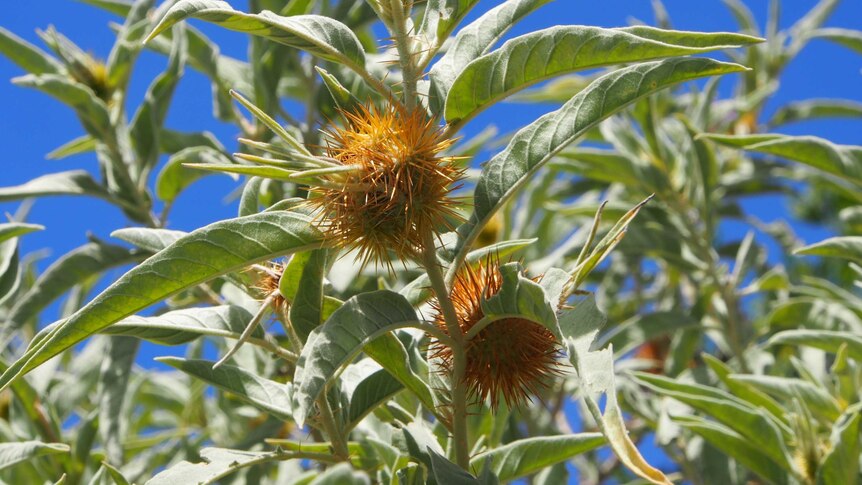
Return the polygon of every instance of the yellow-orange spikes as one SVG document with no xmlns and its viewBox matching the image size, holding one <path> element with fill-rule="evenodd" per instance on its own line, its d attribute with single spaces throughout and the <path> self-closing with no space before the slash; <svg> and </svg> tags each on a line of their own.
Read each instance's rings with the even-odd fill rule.
<svg viewBox="0 0 862 485">
<path fill-rule="evenodd" d="M 498 410 L 501 397 L 509 407 L 515 407 L 529 400 L 545 387 L 549 378 L 559 373 L 558 359 L 560 348 L 553 334 L 542 325 L 522 318 L 504 318 L 491 323 L 466 342 L 466 369 L 463 382 L 467 388 L 470 396 L 480 402 L 490 401 L 491 410 Z M 485 316 L 480 302 L 497 294 L 502 286 L 502 276 L 499 269 L 499 262 L 490 258 L 475 267 L 468 265 L 456 276 L 450 297 L 457 313 L 461 332 L 466 333 Z M 432 342 L 431 347 L 432 356 L 439 359 L 444 370 L 448 372 L 452 367 L 452 350 L 439 342 Z M 448 333 L 438 302 L 431 301 L 436 311 L 435 325 L 443 331 Z"/>
<path fill-rule="evenodd" d="M 451 193 L 463 175 L 453 158 L 439 155 L 454 142 L 444 137 L 440 125 L 420 110 L 409 112 L 399 106 L 391 104 L 385 108 L 359 107 L 353 111 L 341 111 L 345 121 L 344 127 L 333 126 L 325 132 L 327 156 L 343 165 L 355 166 L 355 170 L 327 176 L 326 184 L 312 185 L 309 203 L 320 210 L 318 221 L 327 236 L 335 246 L 358 250 L 364 264 L 374 261 L 391 267 L 392 255 L 401 260 L 416 257 L 423 244 L 423 237 L 429 231 L 435 235 L 444 229 L 451 229 L 451 221 L 457 217 Z M 367 190 L 355 190 L 363 186 Z"/>
</svg>

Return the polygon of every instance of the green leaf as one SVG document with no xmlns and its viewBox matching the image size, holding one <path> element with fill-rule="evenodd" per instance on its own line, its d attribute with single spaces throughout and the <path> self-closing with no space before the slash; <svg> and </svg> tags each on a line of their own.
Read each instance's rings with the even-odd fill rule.
<svg viewBox="0 0 862 485">
<path fill-rule="evenodd" d="M 436 399 L 429 386 L 415 371 L 408 350 L 397 336 L 387 333 L 364 346 L 363 351 L 385 369 L 407 389 L 415 395 L 424 406 L 436 416 L 438 420 L 445 420 L 444 415 L 439 412 L 440 403 Z M 415 348 L 410 348 L 411 352 L 415 352 Z"/>
<path fill-rule="evenodd" d="M 215 166 L 232 164 L 232 160 L 219 149 L 206 146 L 193 146 L 181 150 L 171 155 L 156 178 L 155 191 L 158 198 L 165 202 L 173 202 L 185 188 L 202 177 L 208 175 L 208 171 L 200 170 L 200 166 L 210 164 Z M 188 166 L 194 164 L 195 168 Z"/>
<path fill-rule="evenodd" d="M 780 426 L 778 421 L 773 419 L 766 412 L 719 389 L 703 385 L 679 382 L 666 377 L 643 373 L 636 373 L 635 378 L 644 385 L 661 394 L 673 398 L 705 413 L 747 439 L 775 462 L 784 467 L 789 467 L 790 460 L 784 434 L 790 435 L 789 428 Z"/>
<path fill-rule="evenodd" d="M 117 230 L 111 233 L 111 237 L 119 239 L 151 252 L 158 252 L 188 234 L 186 232 L 166 229 L 131 227 Z"/>
<path fill-rule="evenodd" d="M 483 166 L 482 174 L 474 193 L 474 212 L 469 221 L 459 228 L 459 246 L 462 250 L 471 245 L 491 216 L 537 171 L 557 153 L 604 119 L 640 98 L 674 84 L 695 78 L 745 70 L 742 66 L 700 58 L 683 58 L 641 64 L 621 69 L 597 79 L 558 110 L 543 116 L 515 134 L 506 149 Z"/>
<path fill-rule="evenodd" d="M 33 224 L 14 222 L 4 223 L 0 224 L 0 242 L 1 242 L 33 232 L 37 231 L 44 230 L 44 226 Z"/>
<path fill-rule="evenodd" d="M 606 443 L 604 436 L 599 433 L 581 433 L 571 435 L 549 436 L 521 439 L 475 456 L 471 460 L 471 469 L 481 469 L 484 463 L 490 459 L 490 469 L 502 483 L 536 473 L 546 467 L 567 461 L 577 455 L 598 448 Z"/>
<path fill-rule="evenodd" d="M 835 257 L 857 262 L 862 264 L 862 236 L 840 236 L 827 239 L 811 245 L 794 250 L 794 254 L 801 255 L 812 255 L 828 257 Z M 862 163 L 862 158 L 859 162 Z"/>
<path fill-rule="evenodd" d="M 228 29 L 264 37 L 277 42 L 306 51 L 322 58 L 346 65 L 350 67 L 364 70 L 365 62 L 365 52 L 358 39 L 347 26 L 331 18 L 315 15 L 297 15 L 289 17 L 283 17 L 266 10 L 258 14 L 248 14 L 233 9 L 227 2 L 216 0 L 181 0 L 171 7 L 149 35 L 147 42 L 176 23 L 190 17 L 212 22 Z"/>
<path fill-rule="evenodd" d="M 725 33 L 702 33 L 667 31 L 644 26 L 616 29 L 582 26 L 556 26 L 511 39 L 498 49 L 471 61 L 453 82 L 446 99 L 445 118 L 450 123 L 471 119 L 480 111 L 515 92 L 558 75 L 604 66 L 700 53 L 761 42 L 762 39 L 741 34 Z"/>
<path fill-rule="evenodd" d="M 862 362 L 862 337 L 853 333 L 847 332 L 824 330 L 814 330 L 799 329 L 780 332 L 774 335 L 767 341 L 766 346 L 787 345 L 795 346 L 803 345 L 820 349 L 832 353 L 837 353 L 842 346 L 846 346 L 849 356 L 858 362 Z"/>
<path fill-rule="evenodd" d="M 415 326 L 420 320 L 412 306 L 399 294 L 385 290 L 359 294 L 349 299 L 321 326 L 312 331 L 300 355 L 295 374 L 296 390 L 295 418 L 298 425 L 303 426 L 307 417 L 311 415 L 315 401 L 329 382 L 336 377 L 340 368 L 346 364 L 374 339 L 399 328 Z"/>
<path fill-rule="evenodd" d="M 420 24 L 419 31 L 419 36 L 425 39 L 426 45 L 433 46 L 440 46 L 448 38 L 451 33 L 470 10 L 479 0 L 427 0 L 424 15 Z"/>
<path fill-rule="evenodd" d="M 817 483 L 823 485 L 845 483 L 852 483 L 858 480 L 860 471 L 859 458 L 861 449 L 860 442 L 860 421 L 862 421 L 862 413 L 860 413 L 860 406 L 858 403 L 846 410 L 833 426 L 830 438 L 830 449 L 825 454 L 817 470 Z"/>
<path fill-rule="evenodd" d="M 5 305 L 6 301 L 16 294 L 20 286 L 22 280 L 21 275 L 21 268 L 19 256 L 19 250 L 18 237 L 9 238 L 0 243 L 0 305 Z"/>
<path fill-rule="evenodd" d="M 43 74 L 39 75 L 28 75 L 12 79 L 16 85 L 38 89 L 73 108 L 77 113 L 82 124 L 89 134 L 98 139 L 105 139 L 113 136 L 112 125 L 107 105 L 89 88 L 72 80 L 67 75 L 53 74 Z"/>
<path fill-rule="evenodd" d="M 746 383 L 731 379 L 733 372 L 731 367 L 714 356 L 707 354 L 702 354 L 704 361 L 724 385 L 736 396 L 750 403 L 756 407 L 761 407 L 786 424 L 789 424 L 786 410 L 779 405 L 773 398 L 754 387 Z"/>
<path fill-rule="evenodd" d="M 766 393 L 774 396 L 784 402 L 790 402 L 794 399 L 799 399 L 816 415 L 831 423 L 837 419 L 841 413 L 840 405 L 825 389 L 803 379 L 761 375 L 733 374 L 727 377 L 734 381 L 748 384 Z"/>
<path fill-rule="evenodd" d="M 146 485 L 172 485 L 181 483 L 188 484 L 206 485 L 215 483 L 220 479 L 242 469 L 258 464 L 281 459 L 283 454 L 279 452 L 257 452 L 216 448 L 202 448 L 199 453 L 202 461 L 198 463 L 193 463 L 186 461 L 182 461 L 159 473 L 147 482 Z"/>
<path fill-rule="evenodd" d="M 261 377 L 239 367 L 225 364 L 213 369 L 214 362 L 206 360 L 188 359 L 173 357 L 160 357 L 155 360 L 171 366 L 185 373 L 202 380 L 222 390 L 233 394 L 244 401 L 282 420 L 292 420 L 292 399 L 293 389 L 290 384 L 284 384 Z"/>
<path fill-rule="evenodd" d="M 128 418 L 124 413 L 124 402 L 126 398 L 129 380 L 137 353 L 139 343 L 137 339 L 126 337 L 118 337 L 110 339 L 105 357 L 102 362 L 97 391 L 99 398 L 99 412 L 98 425 L 101 439 L 105 452 L 106 459 L 115 463 L 124 463 L 124 444 L 129 425 Z"/>
<path fill-rule="evenodd" d="M 724 145 L 744 149 L 750 151 L 773 155 L 800 163 L 862 186 L 862 146 L 846 145 L 837 145 L 827 140 L 811 136 L 791 136 L 775 134 L 741 135 L 737 136 L 713 134 L 704 134 L 703 137 Z"/>
<path fill-rule="evenodd" d="M 857 118 L 862 117 L 862 103 L 850 100 L 836 99 L 813 99 L 803 101 L 788 103 L 777 110 L 768 123 L 772 127 L 795 122 L 826 118 Z"/>
<path fill-rule="evenodd" d="M 46 158 L 50 160 L 59 160 L 71 156 L 95 151 L 97 146 L 97 140 L 89 135 L 84 135 L 68 142 L 46 154 Z"/>
<path fill-rule="evenodd" d="M 290 303 L 289 312 L 290 320 L 302 342 L 306 342 L 310 333 L 322 323 L 323 319 L 324 279 L 328 253 L 324 248 L 306 253 L 308 257 L 300 258 L 298 254 L 288 264 L 280 283 L 280 292 L 282 282 L 287 281 L 293 284 L 297 285 L 295 291 L 291 291 L 289 295 L 282 293 Z M 299 263 L 300 259 L 305 260 L 301 266 L 299 275 L 295 275 L 295 262 Z"/>
<path fill-rule="evenodd" d="M 708 442 L 752 471 L 756 473 L 773 484 L 782 485 L 789 483 L 787 473 L 768 455 L 763 452 L 761 448 L 748 439 L 728 428 L 713 421 L 709 421 L 697 416 L 681 416 L 673 418 L 675 422 L 703 437 Z"/>
<path fill-rule="evenodd" d="M 672 484 L 663 473 L 647 463 L 629 436 L 617 401 L 612 347 L 591 352 L 591 348 L 599 331 L 605 325 L 606 317 L 597 307 L 592 296 L 579 301 L 573 310 L 562 312 L 558 318 L 561 335 L 570 361 L 581 381 L 585 401 L 590 411 L 615 454 L 626 467 L 638 476 L 652 483 L 663 485 Z M 602 394 L 607 395 L 604 413 L 599 410 L 596 398 Z"/>
<path fill-rule="evenodd" d="M 837 28 L 826 28 L 815 30 L 810 37 L 827 39 L 842 45 L 861 54 L 862 54 L 862 31 L 849 29 Z"/>
<path fill-rule="evenodd" d="M 279 211 L 220 221 L 201 228 L 180 239 L 128 272 L 88 304 L 50 332 L 46 338 L 29 348 L 27 352 L 0 377 L 0 388 L 6 388 L 12 380 L 31 370 L 55 355 L 114 323 L 178 292 L 230 272 L 242 269 L 253 263 L 321 246 L 323 236 L 307 215 Z"/>
<path fill-rule="evenodd" d="M 362 472 L 353 470 L 349 464 L 345 463 L 340 463 L 328 468 L 322 473 L 309 482 L 309 485 L 368 485 L 371 483 L 367 476 Z"/>
<path fill-rule="evenodd" d="M 27 292 L 17 300 L 7 317 L 12 328 L 19 328 L 27 321 L 35 317 L 47 306 L 78 284 L 84 283 L 109 269 L 142 261 L 146 254 L 120 246 L 97 242 L 91 242 L 75 249 L 61 257 L 45 270 Z"/>
<path fill-rule="evenodd" d="M 543 286 L 524 276 L 523 271 L 519 263 L 507 263 L 500 267 L 502 282 L 499 292 L 490 298 L 481 300 L 480 305 L 482 309 L 483 319 L 490 321 L 489 325 L 493 326 L 494 321 L 507 318 L 518 317 L 540 324 L 559 337 L 557 319 L 556 315 L 559 304 L 562 283 L 555 293 L 557 298 L 555 302 L 551 291 L 546 292 Z M 562 271 L 567 281 L 569 275 Z"/>
<path fill-rule="evenodd" d="M 132 8 L 132 3 L 128 0 L 77 0 L 82 3 L 91 5 L 105 10 L 119 16 L 125 17 Z"/>
<path fill-rule="evenodd" d="M 102 462 L 102 466 L 107 472 L 113 481 L 115 485 L 132 485 L 132 483 L 124 476 L 122 472 L 113 466 L 106 462 Z"/>
<path fill-rule="evenodd" d="M 112 201 L 112 196 L 84 170 L 73 170 L 40 176 L 20 185 L 0 188 L 0 201 L 18 200 L 30 197 L 36 197 L 54 195 L 89 195 Z"/>
<path fill-rule="evenodd" d="M 150 317 L 133 316 L 124 319 L 102 330 L 106 334 L 131 336 L 151 341 L 163 345 L 182 345 L 203 336 L 211 336 L 238 339 L 253 316 L 242 307 L 230 305 L 221 306 L 181 309 Z M 252 335 L 252 339 L 262 339 L 263 331 L 258 328 Z"/>
<path fill-rule="evenodd" d="M 427 452 L 430 456 L 433 474 L 438 484 L 453 485 L 480 485 L 479 480 L 465 470 L 453 463 L 430 447 L 428 447 Z"/>
<path fill-rule="evenodd" d="M 14 442 L 0 443 L 0 470 L 10 467 L 22 462 L 34 459 L 40 456 L 55 454 L 67 453 L 71 450 L 68 445 L 60 443 L 45 443 L 37 441 L 25 441 L 23 442 Z"/>
<path fill-rule="evenodd" d="M 365 416 L 405 387 L 386 370 L 382 369 L 370 359 L 366 359 L 356 364 L 347 367 L 342 375 L 342 382 L 346 392 L 350 397 L 350 406 L 347 412 L 347 421 L 343 427 L 347 430 L 353 429 Z"/>
<path fill-rule="evenodd" d="M 429 72 L 430 86 L 430 96 L 429 103 L 435 113 L 439 113 L 443 108 L 447 95 L 455 79 L 471 61 L 484 54 L 518 21 L 533 11 L 552 0 L 509 0 L 486 12 L 475 21 L 461 29 L 455 37 L 450 48 L 446 52 L 434 65 Z"/>
<path fill-rule="evenodd" d="M 28 72 L 34 74 L 55 74 L 61 72 L 63 68 L 59 62 L 47 53 L 11 32 L 0 26 L 0 52 L 8 58 L 14 63 Z"/>
<path fill-rule="evenodd" d="M 148 15 L 155 1 L 151 0 L 137 0 L 125 17 L 124 22 L 117 33 L 117 37 L 106 61 L 107 85 L 125 90 L 135 61 L 142 48 L 142 39 L 149 27 L 150 23 Z"/>
<path fill-rule="evenodd" d="M 289 181 L 294 181 L 297 179 L 293 175 L 297 172 L 294 170 L 289 170 L 272 166 L 248 165 L 242 165 L 233 163 L 229 164 L 212 164 L 208 163 L 198 164 L 185 163 L 185 167 L 189 169 L 195 169 L 221 173 L 246 175 L 252 177 L 260 177 L 278 180 Z"/>
<path fill-rule="evenodd" d="M 163 126 L 173 94 L 178 83 L 183 74 L 186 55 L 186 38 L 184 30 L 181 26 L 174 28 L 172 45 L 167 68 L 152 81 L 147 90 L 143 102 L 139 107 L 129 125 L 130 138 L 133 150 L 137 156 L 135 167 L 139 178 L 145 178 L 156 164 L 160 153 L 160 147 L 159 136 Z"/>
</svg>

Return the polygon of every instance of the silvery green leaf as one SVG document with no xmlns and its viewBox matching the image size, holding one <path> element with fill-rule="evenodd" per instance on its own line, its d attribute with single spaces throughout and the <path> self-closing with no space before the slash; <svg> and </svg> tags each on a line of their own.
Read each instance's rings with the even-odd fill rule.
<svg viewBox="0 0 862 485">
<path fill-rule="evenodd" d="M 793 254 L 802 255 L 810 255 L 841 258 L 859 263 L 862 263 L 862 236 L 838 236 L 821 241 L 795 250 Z"/>
<path fill-rule="evenodd" d="M 474 212 L 468 221 L 459 228 L 459 245 L 461 253 L 470 246 L 489 219 L 531 176 L 551 159 L 554 155 L 607 117 L 642 97 L 680 82 L 706 76 L 722 74 L 744 70 L 742 66 L 701 58 L 683 58 L 641 64 L 621 69 L 597 79 L 558 110 L 543 116 L 515 134 L 504 151 L 495 156 L 483 167 L 482 174 L 474 193 Z"/>
<path fill-rule="evenodd" d="M 735 135 L 705 134 L 702 137 L 730 147 L 734 147 L 754 152 L 772 155 L 791 160 L 821 171 L 838 177 L 849 182 L 862 186 L 862 146 L 848 145 L 838 145 L 821 138 L 810 136 L 792 136 L 776 134 Z"/>
<path fill-rule="evenodd" d="M 515 23 L 539 7 L 552 0 L 508 0 L 483 14 L 475 21 L 461 29 L 455 37 L 451 45 L 440 59 L 434 64 L 429 72 L 430 85 L 429 102 L 433 112 L 438 113 L 442 111 L 447 95 L 456 77 L 468 64 L 479 56 L 486 53 Z"/>
<path fill-rule="evenodd" d="M 95 181 L 89 173 L 83 170 L 73 170 L 62 172 L 58 172 L 34 178 L 24 184 L 0 188 L 0 201 L 20 200 L 24 198 L 57 195 L 90 195 L 111 201 L 112 197 L 99 183 Z"/>
<path fill-rule="evenodd" d="M 478 112 L 517 91 L 555 76 L 581 70 L 611 65 L 708 52 L 714 50 L 753 44 L 763 40 L 742 34 L 724 33 L 701 33 L 670 31 L 643 26 L 614 29 L 583 26 L 556 26 L 511 39 L 498 49 L 471 61 L 453 82 L 446 99 L 445 118 L 450 123 L 457 122 L 461 123 L 475 116 Z"/>
<path fill-rule="evenodd" d="M 144 259 L 147 254 L 120 246 L 97 242 L 91 242 L 75 249 L 61 257 L 45 270 L 28 290 L 17 300 L 7 316 L 12 328 L 18 328 L 27 321 L 38 316 L 43 309 L 75 286 L 112 268 L 138 262 Z"/>
<path fill-rule="evenodd" d="M 767 454 L 762 451 L 760 447 L 731 429 L 714 421 L 704 419 L 697 416 L 678 416 L 673 418 L 675 422 L 701 436 L 711 444 L 763 478 L 776 485 L 790 484 L 787 471 L 780 466 Z"/>
<path fill-rule="evenodd" d="M 148 40 L 153 38 L 173 25 L 187 18 L 197 18 L 218 24 L 229 29 L 261 36 L 309 52 L 322 58 L 364 70 L 365 62 L 365 52 L 358 40 L 351 30 L 343 24 L 331 18 L 315 15 L 297 15 L 289 17 L 283 17 L 269 11 L 264 11 L 258 14 L 248 14 L 233 9 L 227 2 L 216 0 L 180 0 L 170 8 L 149 35 Z"/>
<path fill-rule="evenodd" d="M 336 377 L 340 369 L 375 339 L 394 330 L 415 325 L 421 320 L 410 304 L 399 294 L 384 290 L 362 293 L 346 301 L 323 325 L 312 331 L 300 355 L 296 370 L 295 380 L 297 388 L 295 396 L 296 400 L 295 417 L 298 424 L 303 425 L 312 412 L 314 403 L 329 382 Z"/>
<path fill-rule="evenodd" d="M 146 482 L 146 485 L 172 485 L 180 483 L 204 485 L 217 483 L 219 479 L 223 478 L 242 469 L 261 463 L 281 459 L 281 452 L 257 452 L 227 449 L 223 448 L 202 448 L 199 453 L 202 461 L 197 463 L 182 461 L 161 472 Z"/>
<path fill-rule="evenodd" d="M 240 367 L 228 364 L 213 368 L 215 362 L 206 360 L 192 359 L 185 359 L 173 357 L 160 357 L 158 361 L 169 365 L 183 372 L 232 394 L 260 409 L 282 420 L 292 420 L 292 404 L 293 386 L 289 384 L 283 384 L 254 374 Z"/>
<path fill-rule="evenodd" d="M 652 483 L 663 485 L 671 485 L 669 479 L 659 470 L 653 467 L 646 461 L 628 435 L 620 408 L 617 400 L 612 346 L 599 350 L 591 350 L 599 331 L 605 325 L 606 317 L 597 307 L 593 298 L 589 297 L 578 302 L 574 309 L 561 312 L 558 317 L 560 333 L 566 349 L 568 357 L 581 381 L 585 401 L 590 412 L 599 424 L 601 430 L 615 454 L 626 467 L 640 477 Z M 597 400 L 603 393 L 606 397 L 604 413 L 599 410 Z"/>
<path fill-rule="evenodd" d="M 858 53 L 862 54 L 862 31 L 842 28 L 822 28 L 814 31 L 811 36 L 815 38 L 824 38 L 845 46 Z"/>
<path fill-rule="evenodd" d="M 11 32 L 0 26 L 0 52 L 16 64 L 28 72 L 34 74 L 55 74 L 61 72 L 63 69 L 60 63 L 47 53 Z"/>
<path fill-rule="evenodd" d="M 102 333 L 113 335 L 122 335 L 140 338 L 164 345 L 181 345 L 202 336 L 211 336 L 238 339 L 253 316 L 242 307 L 231 305 L 220 306 L 180 309 L 149 317 L 134 316 L 128 317 L 104 329 Z M 251 336 L 255 339 L 263 339 L 263 331 L 259 328 Z"/>
<path fill-rule="evenodd" d="M 133 227 L 118 229 L 111 233 L 111 237 L 119 239 L 132 244 L 142 249 L 153 252 L 158 252 L 186 235 L 186 232 L 174 230 L 153 228 Z"/>
<path fill-rule="evenodd" d="M 837 99 L 813 99 L 789 103 L 777 110 L 768 123 L 771 128 L 777 126 L 795 122 L 819 119 L 846 118 L 857 118 L 862 117 L 862 103 L 853 100 Z"/>
<path fill-rule="evenodd" d="M 0 470 L 8 468 L 22 462 L 32 460 L 40 456 L 55 454 L 69 453 L 70 449 L 68 445 L 60 443 L 45 443 L 37 441 L 23 441 L 21 442 L 12 442 L 0 443 Z"/>
<path fill-rule="evenodd" d="M 851 358 L 862 363 L 862 337 L 852 332 L 806 329 L 796 329 L 783 331 L 775 334 L 767 341 L 766 346 L 787 345 L 797 346 L 802 345 L 813 347 L 832 353 L 837 353 L 842 346 L 846 346 L 846 350 Z"/>
<path fill-rule="evenodd" d="M 860 471 L 859 458 L 862 447 L 860 443 L 860 421 L 862 421 L 862 412 L 860 412 L 860 404 L 856 403 L 846 409 L 833 426 L 829 442 L 830 448 L 823 456 L 817 470 L 817 484 L 822 485 L 834 483 L 851 483 L 858 480 Z"/>
<path fill-rule="evenodd" d="M 479 454 L 471 458 L 471 468 L 478 470 L 490 459 L 490 469 L 501 482 L 506 482 L 530 475 L 552 465 L 565 462 L 577 455 L 597 448 L 606 444 L 604 436 L 600 433 L 582 433 L 578 434 L 538 437 L 521 439 Z"/>
<path fill-rule="evenodd" d="M 323 237 L 308 216 L 286 211 L 280 211 L 221 221 L 203 227 L 178 240 L 124 275 L 83 308 L 48 332 L 38 343 L 32 345 L 23 356 L 0 376 L 0 387 L 5 388 L 13 380 L 66 349 L 114 323 L 172 295 L 224 274 L 239 270 L 257 262 L 318 247 L 322 244 Z"/>
</svg>

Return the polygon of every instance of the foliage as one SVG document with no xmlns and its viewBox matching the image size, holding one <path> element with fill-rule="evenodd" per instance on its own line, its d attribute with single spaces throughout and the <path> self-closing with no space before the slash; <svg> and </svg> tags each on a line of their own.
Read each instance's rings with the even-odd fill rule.
<svg viewBox="0 0 862 485">
<path fill-rule="evenodd" d="M 742 2 L 726 0 L 741 33 L 672 31 L 663 8 L 655 2 L 663 28 L 558 26 L 507 38 L 507 30 L 549 0 L 507 0 L 466 23 L 475 0 L 251 0 L 246 11 L 217 0 L 85 0 L 124 19 L 105 63 L 52 28 L 39 32 L 48 52 L 0 27 L 0 51 L 26 72 L 14 84 L 43 91 L 76 112 L 83 134 L 48 155 L 54 159 L 88 152 L 98 161 L 98 175 L 73 168 L 0 189 L 2 202 L 61 195 L 99 198 L 121 209 L 130 225 L 60 256 L 42 273 L 19 252 L 19 239 L 44 227 L 26 222 L 26 206 L 0 228 L 0 417 L 0 478 L 9 483 L 500 483 L 527 477 L 534 483 L 563 483 L 573 470 L 582 483 L 821 483 L 854 483 L 860 481 L 860 384 L 862 380 L 862 147 L 776 132 L 785 124 L 817 118 L 862 116 L 859 101 L 814 99 L 790 103 L 766 121 L 762 114 L 787 64 L 814 38 L 859 50 L 861 32 L 824 26 L 837 1 L 822 0 L 786 31 L 777 31 L 777 8 L 764 34 Z M 178 196 L 197 179 L 223 172 L 243 183 L 237 216 L 186 233 L 169 229 L 170 211 Z M 198 70 L 212 83 L 213 116 L 239 129 L 240 154 L 207 132 L 181 132 L 164 125 L 174 92 L 186 69 Z M 740 199 L 777 191 L 788 194 L 808 215 L 824 219 L 837 236 L 802 248 L 789 227 L 765 227 L 745 214 Z M 471 140 L 457 141 L 467 123 L 505 98 L 561 105 L 509 135 L 484 131 Z M 166 55 L 166 69 L 152 81 L 141 104 L 127 113 L 130 73 L 143 48 Z M 248 34 L 248 61 L 223 55 L 191 18 Z M 141 340 L 182 348 L 185 356 L 158 359 L 175 371 L 143 370 L 134 359 Z M 728 244 L 717 236 L 730 219 L 752 226 L 748 236 Z M 641 451 L 652 439 L 675 464 L 659 471 Z M 108 270 L 133 265 L 95 297 L 89 293 Z M 43 322 L 45 310 L 65 296 L 57 322 Z M 757 232 L 776 239 L 782 253 L 770 256 Z M 721 98 L 718 83 L 734 83 L 733 97 Z M 301 112 L 285 111 L 282 100 L 297 102 Z"/>
</svg>

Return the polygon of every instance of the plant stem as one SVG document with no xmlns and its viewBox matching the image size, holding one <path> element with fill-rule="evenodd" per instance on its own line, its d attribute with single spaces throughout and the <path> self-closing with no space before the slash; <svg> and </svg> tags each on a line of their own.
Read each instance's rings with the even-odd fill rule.
<svg viewBox="0 0 862 485">
<path fill-rule="evenodd" d="M 402 70 L 402 82 L 404 90 L 404 101 L 406 109 L 411 110 L 415 107 L 417 99 L 417 80 L 416 65 L 410 37 L 407 31 L 407 21 L 409 18 L 409 11 L 405 11 L 403 0 L 390 0 L 393 14 L 392 28 L 395 39 L 395 44 L 398 54 Z"/>
<path fill-rule="evenodd" d="M 323 427 L 326 434 L 329 439 L 333 449 L 333 455 L 340 461 L 347 461 L 349 458 L 349 450 L 346 442 L 337 425 L 331 408 L 327 399 L 328 390 L 323 392 L 317 401 Z"/>
<path fill-rule="evenodd" d="M 424 236 L 422 257 L 424 266 L 428 274 L 432 287 L 442 311 L 451 342 L 452 358 L 453 363 L 451 379 L 452 391 L 452 429 L 455 448 L 456 463 L 464 469 L 469 468 L 469 446 L 467 432 L 467 393 L 464 378 L 466 367 L 465 338 L 459 324 L 457 313 L 450 299 L 441 269 L 436 257 L 436 247 L 433 234 L 429 231 Z"/>
</svg>

